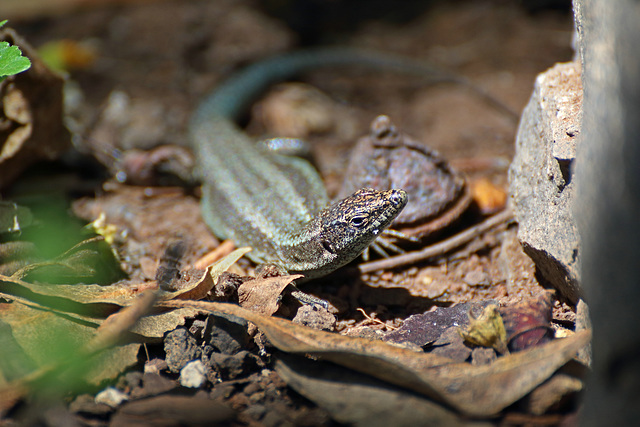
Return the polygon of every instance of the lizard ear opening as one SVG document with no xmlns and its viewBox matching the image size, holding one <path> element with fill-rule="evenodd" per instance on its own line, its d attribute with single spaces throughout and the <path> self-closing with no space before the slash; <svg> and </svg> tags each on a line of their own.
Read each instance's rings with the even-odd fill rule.
<svg viewBox="0 0 640 427">
<path fill-rule="evenodd" d="M 333 248 L 332 248 L 330 244 L 327 240 L 323 240 L 322 239 L 321 244 L 326 251 L 332 254 L 335 254 L 335 252 Z"/>
</svg>

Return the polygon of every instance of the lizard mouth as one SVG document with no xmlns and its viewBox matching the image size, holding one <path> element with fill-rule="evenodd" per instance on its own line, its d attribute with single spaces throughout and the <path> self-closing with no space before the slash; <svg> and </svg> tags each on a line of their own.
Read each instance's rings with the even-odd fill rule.
<svg viewBox="0 0 640 427">
<path fill-rule="evenodd" d="M 389 201 L 397 207 L 401 207 L 400 206 L 404 207 L 406 204 L 408 200 L 407 193 L 403 190 L 399 189 L 397 190 L 388 190 L 394 192 L 389 196 Z"/>
<path fill-rule="evenodd" d="M 401 189 L 392 189 L 387 191 L 387 199 L 390 205 L 387 210 L 389 214 L 391 221 L 397 217 L 402 210 L 406 205 L 408 201 L 408 197 L 406 192 Z"/>
</svg>

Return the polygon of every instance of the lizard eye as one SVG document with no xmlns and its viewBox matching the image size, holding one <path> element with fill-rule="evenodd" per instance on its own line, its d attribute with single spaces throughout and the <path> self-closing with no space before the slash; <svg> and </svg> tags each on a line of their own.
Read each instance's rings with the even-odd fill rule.
<svg viewBox="0 0 640 427">
<path fill-rule="evenodd" d="M 355 216 L 352 218 L 350 220 L 351 225 L 356 227 L 359 228 L 363 226 L 365 224 L 366 220 L 366 216 L 362 215 L 358 215 L 360 216 Z"/>
</svg>

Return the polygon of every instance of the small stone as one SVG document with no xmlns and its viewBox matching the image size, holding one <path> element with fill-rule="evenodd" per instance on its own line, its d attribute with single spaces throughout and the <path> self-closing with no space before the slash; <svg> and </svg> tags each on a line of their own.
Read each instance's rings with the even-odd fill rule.
<svg viewBox="0 0 640 427">
<path fill-rule="evenodd" d="M 206 322 L 202 320 L 196 320 L 198 319 L 194 320 L 190 328 L 189 327 L 189 332 L 193 335 L 198 337 L 203 338 L 204 330 L 206 326 Z"/>
<path fill-rule="evenodd" d="M 206 342 L 211 345 L 216 352 L 232 355 L 247 347 L 250 340 L 248 333 L 248 325 L 247 321 L 236 316 L 221 314 L 212 314 L 207 317 L 205 329 L 203 335 Z"/>
<path fill-rule="evenodd" d="M 177 387 L 177 383 L 176 381 L 163 376 L 157 373 L 144 373 L 142 381 L 142 387 L 140 388 L 133 389 L 130 394 L 132 399 L 138 399 L 144 397 L 160 395 L 169 391 Z"/>
<path fill-rule="evenodd" d="M 168 333 L 164 341 L 164 347 L 166 355 L 166 362 L 171 372 L 178 373 L 188 362 L 201 358 L 201 350 L 198 345 L 196 339 L 189 332 L 186 328 L 180 327 Z"/>
<path fill-rule="evenodd" d="M 123 383 L 121 388 L 125 390 L 130 390 L 141 386 L 142 383 L 143 373 L 138 371 L 129 372 L 125 374 Z M 120 384 L 117 385 L 120 387 Z"/>
<path fill-rule="evenodd" d="M 220 353 L 211 353 L 209 362 L 212 369 L 217 371 L 223 379 L 233 379 L 250 374 L 250 373 L 258 369 L 258 357 L 246 351 L 240 351 L 240 352 L 232 356 Z"/>
<path fill-rule="evenodd" d="M 434 278 L 430 271 L 421 271 L 414 281 L 415 291 L 419 296 L 425 296 L 430 299 L 435 299 L 445 294 L 449 289 L 449 282 L 440 278 Z"/>
<path fill-rule="evenodd" d="M 144 373 L 153 373 L 157 374 L 164 370 L 168 368 L 168 365 L 165 359 L 156 359 L 158 358 L 147 361 L 144 366 Z"/>
<path fill-rule="evenodd" d="M 213 400 L 229 399 L 236 391 L 236 385 L 228 382 L 223 382 L 221 383 L 217 383 L 209 394 L 209 398 Z"/>
<path fill-rule="evenodd" d="M 295 317 L 293 318 L 293 322 L 319 330 L 332 331 L 335 329 L 336 321 L 336 317 L 333 315 L 326 309 L 317 305 L 303 305 L 298 310 Z"/>
<path fill-rule="evenodd" d="M 127 395 L 123 392 L 113 387 L 108 387 L 95 396 L 95 402 L 99 404 L 105 404 L 113 408 L 117 407 L 123 402 L 129 399 Z"/>
<path fill-rule="evenodd" d="M 266 414 L 267 410 L 267 408 L 263 405 L 255 404 L 250 405 L 244 412 L 243 410 L 243 414 L 254 420 L 259 420 Z"/>
<path fill-rule="evenodd" d="M 447 357 L 458 362 L 463 362 L 467 360 L 471 354 L 472 350 L 464 344 L 464 340 L 459 333 L 459 329 L 456 325 L 445 330 L 438 339 L 434 342 L 433 346 L 434 348 L 430 353 L 437 355 Z"/>
<path fill-rule="evenodd" d="M 71 402 L 69 406 L 69 410 L 74 413 L 84 414 L 96 416 L 105 416 L 113 412 L 114 409 L 110 406 L 102 403 L 96 403 L 94 396 L 86 394 L 82 394 L 77 397 Z"/>
<path fill-rule="evenodd" d="M 183 387 L 194 388 L 199 388 L 205 383 L 206 379 L 205 371 L 206 371 L 204 364 L 199 360 L 195 360 L 188 363 L 180 372 L 180 383 Z"/>
<path fill-rule="evenodd" d="M 467 273 L 463 278 L 464 282 L 471 286 L 485 286 L 490 284 L 489 276 L 483 269 L 479 267 Z"/>
<path fill-rule="evenodd" d="M 495 350 L 491 348 L 483 347 L 477 347 L 472 350 L 471 361 L 472 365 L 478 366 L 483 365 L 487 365 L 493 362 L 497 357 Z"/>
</svg>

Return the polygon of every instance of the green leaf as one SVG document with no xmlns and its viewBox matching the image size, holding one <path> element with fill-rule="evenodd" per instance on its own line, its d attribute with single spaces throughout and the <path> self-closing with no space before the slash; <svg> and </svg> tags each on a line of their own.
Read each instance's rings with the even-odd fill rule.
<svg viewBox="0 0 640 427">
<path fill-rule="evenodd" d="M 30 68 L 31 64 L 30 60 L 22 55 L 22 53 L 18 47 L 10 45 L 11 44 L 3 40 L 0 44 L 0 83 L 6 77 L 20 73 Z M 8 20 L 0 21 L 0 28 L 4 26 Z"/>
<path fill-rule="evenodd" d="M 22 56 L 22 53 L 18 47 L 10 45 L 8 42 L 0 42 L 0 78 L 20 73 L 26 70 L 30 67 L 31 63 L 28 58 Z"/>
</svg>

